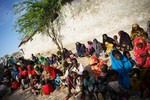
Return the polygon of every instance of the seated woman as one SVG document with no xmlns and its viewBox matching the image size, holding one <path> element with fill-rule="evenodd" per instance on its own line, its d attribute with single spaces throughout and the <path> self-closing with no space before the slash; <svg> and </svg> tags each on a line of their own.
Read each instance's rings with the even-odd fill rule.
<svg viewBox="0 0 150 100">
<path fill-rule="evenodd" d="M 94 55 L 92 54 L 96 51 L 95 50 L 93 46 L 93 42 L 92 41 L 88 41 L 87 43 L 88 45 L 87 46 L 89 54 L 90 55 Z"/>
<path fill-rule="evenodd" d="M 101 70 L 101 68 L 100 68 L 102 64 L 106 64 L 105 63 L 102 59 L 98 59 L 96 56 L 96 54 L 93 54 L 90 58 L 89 63 L 90 61 L 90 65 L 92 72 L 92 73 L 95 79 L 97 79 L 99 77 Z"/>
<path fill-rule="evenodd" d="M 120 43 L 119 43 L 117 35 L 114 35 L 113 39 L 114 39 L 115 44 L 115 48 L 119 50 L 120 50 Z"/>
<path fill-rule="evenodd" d="M 105 45 L 105 42 L 112 43 L 110 44 L 115 44 L 115 42 L 112 38 L 107 36 L 107 34 L 104 34 L 102 35 L 103 39 L 103 44 Z M 106 51 L 106 47 L 104 46 L 104 50 Z"/>
<path fill-rule="evenodd" d="M 150 44 L 147 43 L 143 38 L 137 37 L 136 39 L 135 37 L 134 44 L 134 51 L 133 49 L 134 53 L 135 59 L 137 63 L 140 67 L 140 68 L 145 69 L 150 69 Z"/>
<path fill-rule="evenodd" d="M 81 55 L 81 49 L 80 51 L 81 45 L 81 43 L 77 42 L 76 43 L 76 48 L 77 54 L 79 57 L 83 55 Z"/>
<path fill-rule="evenodd" d="M 68 59 L 70 55 L 68 49 L 64 48 L 63 47 L 62 56 L 64 59 Z"/>
<path fill-rule="evenodd" d="M 134 24 L 132 25 L 131 36 L 130 34 L 132 42 L 133 42 L 136 37 L 141 37 L 145 39 L 149 38 L 148 37 L 147 33 L 145 32 L 143 28 L 141 28 L 138 24 Z"/>
<path fill-rule="evenodd" d="M 114 45 L 108 42 L 105 42 L 106 51 L 105 52 L 106 55 L 110 55 L 109 54 L 113 48 Z"/>
<path fill-rule="evenodd" d="M 126 50 L 132 50 L 133 46 L 132 48 L 132 42 L 130 36 L 129 37 L 128 33 L 125 32 L 121 30 L 121 31 L 118 32 L 118 33 L 120 37 L 120 41 L 119 41 L 121 48 L 124 48 Z"/>
<path fill-rule="evenodd" d="M 101 52 L 102 54 L 103 50 L 104 52 L 103 47 L 100 42 L 96 39 L 94 39 L 93 42 L 93 46 L 95 50 L 96 56 L 97 57 L 99 58 Z"/>
<path fill-rule="evenodd" d="M 124 88 L 129 89 L 130 87 L 129 73 L 132 67 L 132 65 L 129 59 L 128 59 L 120 53 L 121 52 L 117 50 L 113 50 L 110 54 L 111 59 L 112 63 L 112 68 L 118 72 L 118 80 Z"/>
</svg>

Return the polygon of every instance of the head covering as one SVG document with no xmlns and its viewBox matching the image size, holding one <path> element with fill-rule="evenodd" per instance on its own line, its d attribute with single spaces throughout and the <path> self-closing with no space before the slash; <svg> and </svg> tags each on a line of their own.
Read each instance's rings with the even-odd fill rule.
<svg viewBox="0 0 150 100">
<path fill-rule="evenodd" d="M 120 45 L 123 45 L 121 44 L 126 43 L 127 45 L 131 45 L 131 39 L 129 35 L 127 35 L 129 34 L 125 32 L 121 30 L 122 31 L 117 32 L 120 34 Z"/>
<path fill-rule="evenodd" d="M 135 59 L 138 64 L 141 65 L 143 59 L 144 58 L 140 57 L 140 53 L 141 54 L 145 53 L 150 50 L 150 44 L 147 43 L 144 39 L 145 38 L 143 38 L 138 37 L 134 39 L 134 51 L 133 49 L 134 53 Z M 148 56 L 146 60 L 146 62 L 143 66 L 142 64 L 142 68 L 150 68 L 150 57 Z M 136 45 L 140 44 L 141 42 L 143 44 L 143 48 L 140 48 Z"/>
<path fill-rule="evenodd" d="M 28 65 L 27 68 L 28 70 L 32 70 L 33 69 L 31 65 Z"/>
<path fill-rule="evenodd" d="M 112 68 L 114 69 L 118 72 L 119 76 L 118 77 L 118 81 L 125 87 L 123 88 L 129 89 L 130 87 L 129 73 L 131 69 L 132 65 L 130 61 L 117 50 L 113 50 L 110 54 L 110 55 L 112 62 Z M 121 55 L 121 59 L 119 60 L 114 57 L 115 54 L 120 54 Z"/>
<path fill-rule="evenodd" d="M 110 52 L 113 48 L 113 44 L 109 43 L 110 42 L 106 42 L 105 41 L 106 49 L 105 53 L 107 54 L 111 53 Z"/>
</svg>

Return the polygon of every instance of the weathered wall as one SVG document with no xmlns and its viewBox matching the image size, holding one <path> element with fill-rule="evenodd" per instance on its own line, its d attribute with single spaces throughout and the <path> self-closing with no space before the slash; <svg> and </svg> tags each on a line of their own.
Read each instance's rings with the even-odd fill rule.
<svg viewBox="0 0 150 100">
<path fill-rule="evenodd" d="M 98 38 L 96 39 L 101 40 L 101 35 L 105 33 L 110 34 L 108 35 L 113 36 L 115 34 L 120 30 L 124 30 L 130 33 L 131 29 L 131 25 L 134 23 L 139 23 L 142 27 L 146 28 L 147 21 L 150 20 L 150 0 L 75 0 L 70 4 L 72 5 L 68 4 L 64 6 L 62 11 L 65 16 L 64 19 L 64 25 L 62 25 L 60 32 L 63 36 L 62 42 L 63 40 L 64 45 L 70 48 L 74 47 L 74 45 L 70 45 L 78 41 L 80 41 L 84 42 L 89 39 Z M 24 57 L 29 58 L 31 54 L 32 53 L 37 54 L 35 53 L 49 51 L 56 48 L 55 44 L 53 43 L 49 37 L 43 36 L 39 34 L 33 37 L 33 40 L 28 42 L 20 47 L 24 50 L 25 54 Z"/>
</svg>

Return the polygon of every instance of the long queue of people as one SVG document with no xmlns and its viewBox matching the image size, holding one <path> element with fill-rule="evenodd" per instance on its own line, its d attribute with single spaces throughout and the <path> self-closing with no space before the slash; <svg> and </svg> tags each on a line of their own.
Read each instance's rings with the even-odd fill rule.
<svg viewBox="0 0 150 100">
<path fill-rule="evenodd" d="M 29 89 L 33 95 L 48 95 L 52 93 L 63 85 L 68 88 L 68 93 L 64 99 L 67 100 L 74 95 L 81 93 L 80 100 L 86 100 L 89 98 L 93 100 L 105 100 L 109 97 L 113 100 L 128 100 L 130 96 L 138 94 L 141 98 L 149 98 L 150 94 L 150 49 L 149 39 L 150 26 L 150 22 L 148 22 L 148 28 L 147 32 L 143 29 L 137 24 L 132 24 L 132 30 L 130 35 L 122 30 L 118 32 L 119 38 L 119 42 L 117 35 L 112 38 L 104 34 L 102 36 L 104 41 L 100 42 L 96 39 L 93 39 L 93 41 L 88 41 L 86 46 L 78 41 L 76 44 L 76 53 L 74 53 L 70 50 L 63 48 L 63 50 L 59 51 L 55 54 L 51 54 L 50 57 L 45 57 L 39 54 L 37 56 L 31 55 L 31 60 L 27 60 L 23 58 L 17 60 L 11 56 L 8 60 L 8 63 L 2 67 L 0 66 L 0 99 L 7 93 L 11 94 L 15 90 L 21 88 L 22 90 Z M 83 59 L 82 57 L 89 57 L 89 63 L 87 62 L 90 66 L 91 71 L 85 69 L 85 67 L 80 63 L 79 63 L 77 59 L 79 57 Z M 104 58 L 110 57 L 111 62 L 111 66 L 108 66 L 106 61 L 104 60 L 102 56 L 106 57 Z M 134 55 L 130 54 L 130 50 L 134 52 Z M 73 88 L 74 92 L 71 92 Z"/>
</svg>

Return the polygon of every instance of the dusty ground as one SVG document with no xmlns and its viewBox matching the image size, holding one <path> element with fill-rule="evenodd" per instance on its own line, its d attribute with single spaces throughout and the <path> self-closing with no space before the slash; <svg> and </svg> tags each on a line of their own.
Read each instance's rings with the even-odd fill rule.
<svg viewBox="0 0 150 100">
<path fill-rule="evenodd" d="M 61 87 L 61 89 L 57 90 L 54 91 L 51 95 L 45 96 L 44 95 L 42 96 L 40 95 L 36 96 L 30 93 L 29 89 L 22 91 L 24 90 L 19 89 L 15 91 L 12 95 L 7 95 L 2 99 L 5 100 L 64 100 L 64 99 L 67 94 L 67 88 L 65 87 Z M 89 58 L 85 57 L 83 58 L 79 58 L 78 61 L 80 62 L 84 65 L 87 70 L 91 70 L 90 69 L 88 65 L 88 62 Z M 80 99 L 80 94 L 76 96 L 72 96 L 69 100 L 80 100 L 79 97 Z M 129 99 L 131 100 L 143 100 L 138 97 L 138 96 L 134 96 Z M 109 65 L 110 65 L 110 61 L 109 63 L 110 60 L 107 60 L 110 58 L 104 59 L 109 62 L 106 63 Z"/>
</svg>

